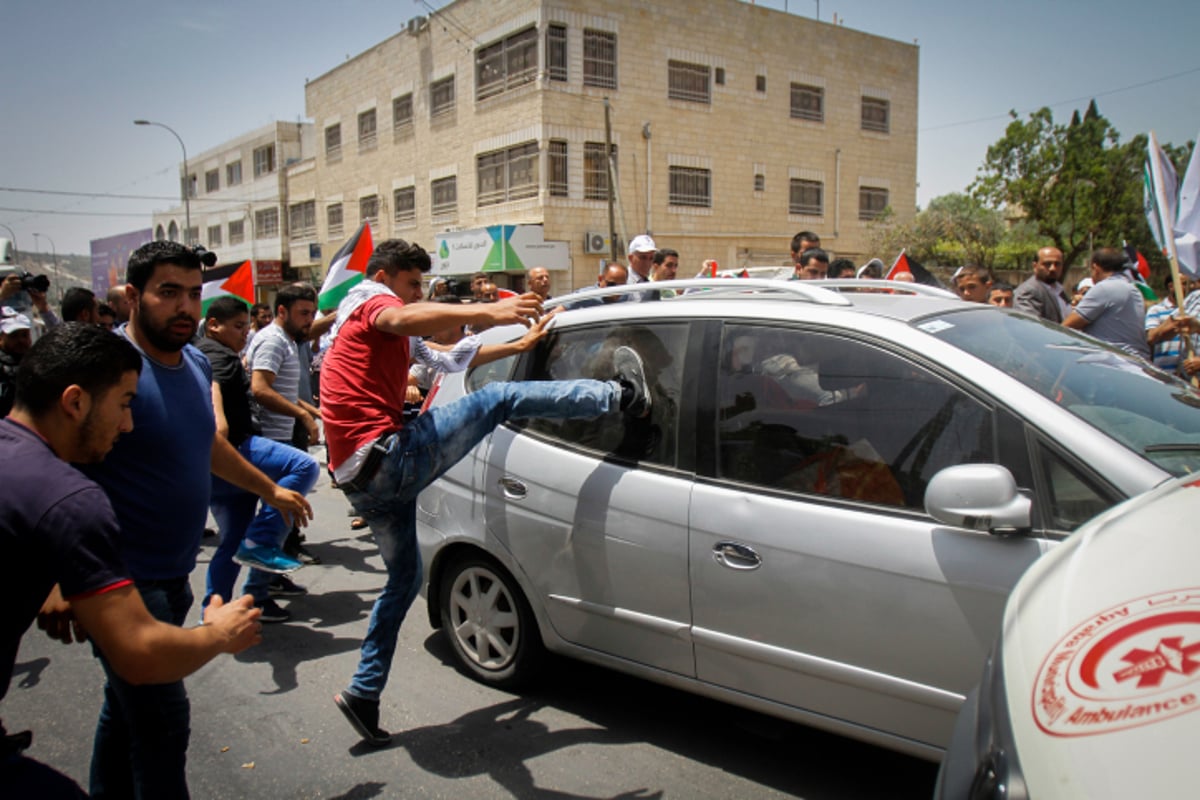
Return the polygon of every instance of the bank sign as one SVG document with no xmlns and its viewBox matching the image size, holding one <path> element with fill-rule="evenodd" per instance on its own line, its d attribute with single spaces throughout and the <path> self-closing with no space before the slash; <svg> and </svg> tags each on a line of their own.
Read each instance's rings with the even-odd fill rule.
<svg viewBox="0 0 1200 800">
<path fill-rule="evenodd" d="M 569 245 L 565 242 L 548 242 L 543 239 L 543 227 L 539 225 L 498 225 L 469 230 L 435 235 L 432 275 L 463 275 L 481 271 L 486 272 L 521 271 L 537 266 L 545 267 L 550 270 L 570 270 Z"/>
</svg>

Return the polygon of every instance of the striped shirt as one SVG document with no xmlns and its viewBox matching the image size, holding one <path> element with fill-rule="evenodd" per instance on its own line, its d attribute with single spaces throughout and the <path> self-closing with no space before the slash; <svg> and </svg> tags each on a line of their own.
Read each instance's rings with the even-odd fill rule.
<svg viewBox="0 0 1200 800">
<path fill-rule="evenodd" d="M 251 373 L 261 370 L 273 373 L 276 377 L 271 388 L 289 402 L 295 403 L 299 397 L 301 365 L 296 344 L 278 324 L 272 323 L 258 332 L 248 350 L 247 356 L 248 368 Z M 258 404 L 256 412 L 256 418 L 264 438 L 291 443 L 295 422 L 294 417 L 278 413 Z"/>
</svg>

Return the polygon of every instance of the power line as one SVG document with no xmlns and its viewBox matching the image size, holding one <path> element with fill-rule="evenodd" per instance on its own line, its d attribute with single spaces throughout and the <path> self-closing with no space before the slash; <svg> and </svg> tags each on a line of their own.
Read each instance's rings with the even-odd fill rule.
<svg viewBox="0 0 1200 800">
<path fill-rule="evenodd" d="M 1156 84 L 1200 72 L 1200 66 L 1185 71 L 1152 79 L 1139 83 L 1051 103 L 1045 105 L 1051 108 L 1115 94 Z M 918 130 L 923 133 L 986 122 L 1009 119 L 1010 113 L 989 116 L 925 127 Z M 1022 115 L 1029 112 L 1021 112 Z"/>
<path fill-rule="evenodd" d="M 81 216 L 108 217 L 129 217 L 144 218 L 150 215 L 144 213 L 129 212 L 125 213 L 109 212 L 90 212 L 44 209 L 39 209 L 4 207 L 0 207 L 0 211 L 16 213 L 22 213 L 57 216 L 58 215 Z"/>
</svg>

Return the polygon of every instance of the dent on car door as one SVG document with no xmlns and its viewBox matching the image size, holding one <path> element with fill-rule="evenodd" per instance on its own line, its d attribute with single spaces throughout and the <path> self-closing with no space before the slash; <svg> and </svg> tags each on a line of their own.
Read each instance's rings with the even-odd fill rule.
<svg viewBox="0 0 1200 800">
<path fill-rule="evenodd" d="M 485 515 L 490 532 L 513 554 L 557 635 L 569 642 L 681 674 L 693 675 L 694 663 L 688 633 L 690 624 L 686 539 L 690 481 L 676 477 L 683 354 L 687 351 L 687 324 L 629 325 L 580 329 L 564 326 L 549 335 L 533 355 L 527 380 L 611 379 L 613 350 L 624 344 L 635 348 L 643 358 L 653 401 L 650 418 L 637 421 L 617 412 L 595 420 L 532 420 L 498 429 L 491 440 L 484 469 Z"/>
<path fill-rule="evenodd" d="M 930 478 L 945 465 L 995 461 L 994 413 L 990 407 L 909 358 L 873 343 L 810 331 L 727 324 L 722 335 L 716 390 L 714 479 L 696 485 L 690 547 L 697 677 L 719 685 L 921 741 L 942 744 L 947 740 L 962 696 L 975 681 L 999 623 L 1005 597 L 1025 567 L 1042 551 L 1039 540 L 1022 537 L 1001 539 L 982 533 L 939 527 L 923 513 L 923 492 Z"/>
</svg>

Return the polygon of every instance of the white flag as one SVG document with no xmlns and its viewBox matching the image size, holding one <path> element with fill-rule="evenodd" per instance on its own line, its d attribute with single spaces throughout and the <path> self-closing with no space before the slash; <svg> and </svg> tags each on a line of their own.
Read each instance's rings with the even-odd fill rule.
<svg viewBox="0 0 1200 800">
<path fill-rule="evenodd" d="M 1144 193 L 1145 211 L 1151 232 L 1162 253 L 1166 254 L 1169 246 L 1173 241 L 1172 231 L 1177 209 L 1177 178 L 1173 164 L 1159 145 L 1152 130 L 1148 139 L 1148 157 L 1144 167 Z"/>
<path fill-rule="evenodd" d="M 1178 262 L 1181 270 L 1195 278 L 1200 277 L 1200 160 L 1194 150 L 1179 190 L 1177 213 L 1174 224 L 1174 236 Z"/>
</svg>

